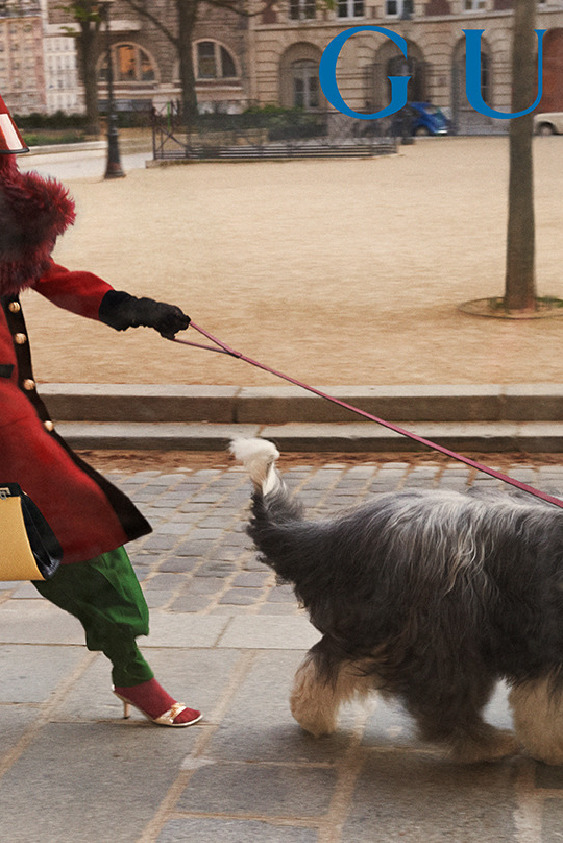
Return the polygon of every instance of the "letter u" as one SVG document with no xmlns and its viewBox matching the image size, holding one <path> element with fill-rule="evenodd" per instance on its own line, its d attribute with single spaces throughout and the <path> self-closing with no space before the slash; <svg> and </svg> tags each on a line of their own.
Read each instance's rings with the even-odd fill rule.
<svg viewBox="0 0 563 843">
<path fill-rule="evenodd" d="M 469 29 L 463 31 L 466 37 L 466 94 L 470 105 L 477 111 L 486 116 L 498 119 L 509 119 L 521 117 L 533 111 L 541 100 L 543 89 L 543 36 L 546 30 L 540 29 L 535 29 L 538 40 L 538 91 L 536 99 L 532 105 L 523 111 L 512 113 L 500 112 L 491 108 L 483 99 L 481 91 L 481 73 L 482 69 L 481 44 L 484 29 Z"/>
</svg>

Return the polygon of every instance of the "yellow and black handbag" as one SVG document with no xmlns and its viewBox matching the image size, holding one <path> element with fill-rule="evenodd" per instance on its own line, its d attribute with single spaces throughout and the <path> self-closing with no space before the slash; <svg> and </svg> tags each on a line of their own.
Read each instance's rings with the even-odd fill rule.
<svg viewBox="0 0 563 843">
<path fill-rule="evenodd" d="M 0 581 L 33 580 L 45 580 L 51 578 L 59 566 L 63 553 L 61 546 L 40 510 L 26 494 L 17 483 L 0 484 Z"/>
</svg>

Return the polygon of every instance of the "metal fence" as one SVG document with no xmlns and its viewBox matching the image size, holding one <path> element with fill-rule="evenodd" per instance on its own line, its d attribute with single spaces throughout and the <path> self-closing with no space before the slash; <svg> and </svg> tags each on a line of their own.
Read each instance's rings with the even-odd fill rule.
<svg viewBox="0 0 563 843">
<path fill-rule="evenodd" d="M 367 121 L 348 117 L 338 112 L 307 112 L 296 110 L 249 111 L 242 114 L 201 114 L 188 131 L 177 108 L 170 103 L 162 112 L 152 111 L 153 160 L 247 160 L 309 158 L 368 157 L 396 151 L 396 139 L 388 134 L 389 125 L 383 121 Z"/>
</svg>

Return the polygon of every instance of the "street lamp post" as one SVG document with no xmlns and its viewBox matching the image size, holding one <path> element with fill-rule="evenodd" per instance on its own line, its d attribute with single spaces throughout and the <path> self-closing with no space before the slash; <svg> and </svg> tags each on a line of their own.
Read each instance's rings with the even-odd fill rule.
<svg viewBox="0 0 563 843">
<path fill-rule="evenodd" d="M 412 114 L 407 102 L 402 111 L 401 118 L 401 144 L 405 145 L 414 144 L 414 139 L 412 132 Z M 402 35 L 407 42 L 410 29 L 413 12 L 413 0 L 403 0 L 400 17 L 401 25 L 400 27 Z M 411 76 L 410 60 L 406 57 L 402 57 L 401 63 L 400 76 Z"/>
<path fill-rule="evenodd" d="M 104 15 L 106 39 L 106 69 L 107 103 L 106 115 L 107 129 L 107 151 L 106 170 L 104 175 L 105 179 L 121 177 L 125 176 L 121 165 L 117 123 L 117 116 L 115 112 L 114 87 L 114 79 L 110 30 L 110 18 L 109 9 L 116 0 L 104 0 L 100 5 Z"/>
<path fill-rule="evenodd" d="M 400 140 L 401 145 L 407 145 L 415 143 L 412 133 L 412 116 L 410 107 L 407 103 L 397 114 L 400 129 L 401 141 Z M 399 72 L 401 76 L 409 76 L 410 74 L 409 62 L 406 58 L 402 58 Z"/>
</svg>

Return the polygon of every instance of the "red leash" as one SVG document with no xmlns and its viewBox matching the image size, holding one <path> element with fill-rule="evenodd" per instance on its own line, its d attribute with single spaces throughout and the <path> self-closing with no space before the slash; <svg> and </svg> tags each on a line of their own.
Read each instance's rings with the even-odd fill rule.
<svg viewBox="0 0 563 843">
<path fill-rule="evenodd" d="M 223 342 L 201 328 L 192 321 L 189 326 L 216 345 L 212 346 L 194 342 L 175 337 L 171 339 L 176 342 L 194 347 L 227 355 L 248 363 L 290 383 L 306 390 L 330 402 L 350 411 L 442 454 L 476 469 L 496 479 L 503 481 L 544 501 L 557 506 L 563 508 L 563 501 L 487 466 L 448 449 L 432 441 L 404 429 L 345 402 L 318 389 L 302 382 L 232 349 Z"/>
</svg>

